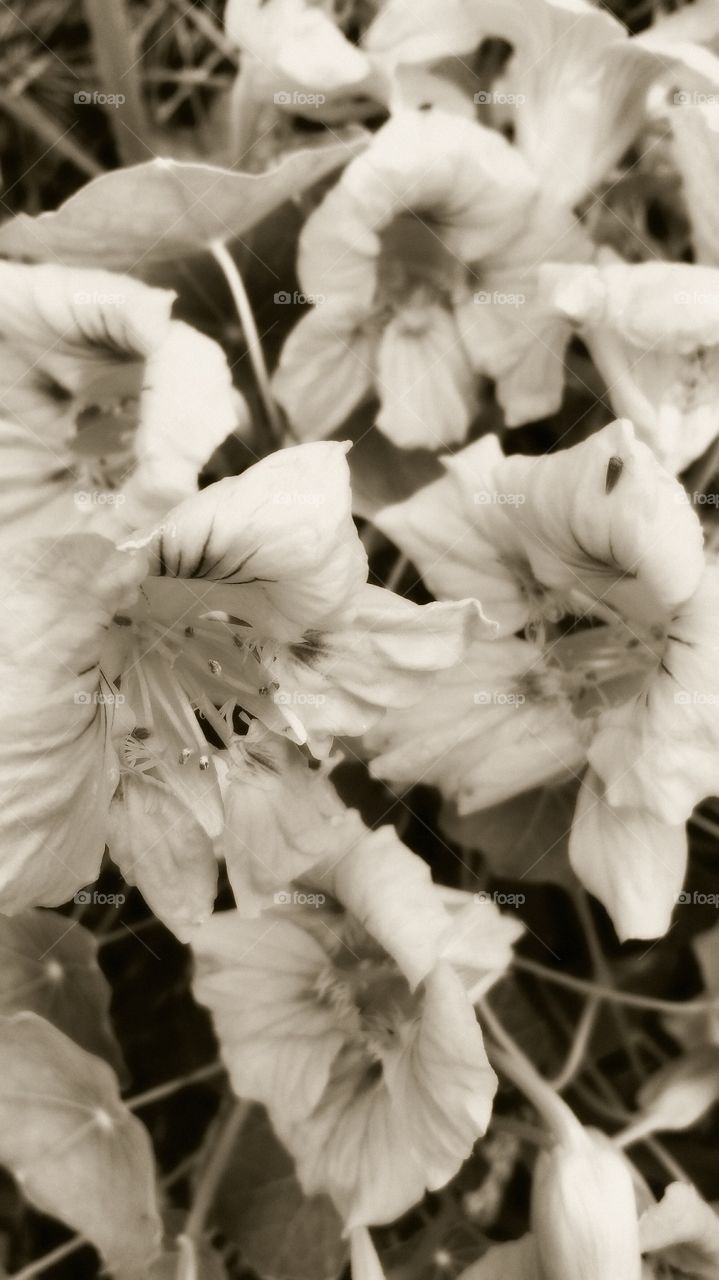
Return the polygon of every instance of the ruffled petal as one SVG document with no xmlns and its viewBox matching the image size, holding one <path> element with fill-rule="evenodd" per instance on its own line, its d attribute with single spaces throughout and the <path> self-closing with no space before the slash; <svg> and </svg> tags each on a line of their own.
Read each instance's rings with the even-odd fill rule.
<svg viewBox="0 0 719 1280">
<path fill-rule="evenodd" d="M 175 507 L 147 542 L 152 574 L 158 578 L 172 577 L 185 584 L 184 605 L 177 605 L 180 614 L 194 602 L 249 620 L 257 633 L 276 639 L 300 639 L 304 628 L 338 619 L 346 613 L 367 577 L 366 557 L 352 520 L 349 472 L 345 458 L 347 444 L 318 442 L 280 451 L 265 458 L 243 474 L 217 482 Z"/>
<path fill-rule="evenodd" d="M 685 822 L 696 804 L 719 789 L 719 567 L 707 567 L 695 593 L 671 620 L 660 666 L 642 694 L 616 710 L 604 712 L 599 718 L 598 731 L 589 752 L 589 759 L 606 784 L 609 801 L 616 806 L 641 805 L 669 824 Z"/>
<path fill-rule="evenodd" d="M 335 763 L 332 759 L 318 769 L 295 745 L 276 735 L 257 731 L 260 722 L 256 721 L 245 738 L 233 745 L 224 792 L 226 822 L 225 849 L 229 879 L 241 914 L 255 915 L 275 892 L 285 890 L 327 857 L 336 857 L 366 831 L 356 811 L 346 810 L 326 772 Z"/>
<path fill-rule="evenodd" d="M 714 101 L 698 105 L 688 104 L 679 106 L 672 110 L 669 116 L 674 139 L 673 155 L 682 180 L 686 208 L 689 215 L 693 241 L 699 261 L 714 264 L 719 261 L 719 103 Z"/>
<path fill-rule="evenodd" d="M 362 332 L 363 315 L 359 310 L 348 312 L 343 309 L 322 304 L 303 315 L 285 342 L 272 382 L 274 394 L 287 414 L 293 434 L 303 440 L 315 440 L 329 435 L 340 426 L 372 387 L 374 362 L 373 343 Z"/>
<path fill-rule="evenodd" d="M 474 1011 L 459 980 L 448 965 L 441 964 L 426 978 L 422 1013 L 407 1031 L 402 1047 L 385 1057 L 381 1078 L 363 1077 L 361 1066 L 349 1052 L 339 1058 L 321 1102 L 311 1116 L 281 1134 L 297 1159 L 298 1175 L 308 1193 L 324 1190 L 331 1194 L 350 1227 L 392 1221 L 419 1199 L 426 1188 L 437 1190 L 452 1177 L 488 1125 L 497 1080 L 489 1065 Z"/>
<path fill-rule="evenodd" d="M 178 809 L 177 796 L 165 786 L 126 771 L 122 779 L 121 790 L 112 803 L 107 841 L 112 859 L 119 867 L 126 881 L 137 886 L 152 912 L 171 930 L 181 930 L 186 926 L 200 923 L 211 915 L 217 890 L 217 864 L 211 839 L 189 809 Z"/>
<path fill-rule="evenodd" d="M 272 912 L 256 920 L 244 920 L 237 911 L 217 913 L 201 927 L 186 931 L 186 940 L 191 943 L 197 968 L 193 988 L 196 998 L 210 1009 L 234 1090 L 238 1096 L 264 1102 L 274 1114 L 309 1115 L 320 1100 L 329 1080 L 330 1068 L 345 1038 L 331 1005 L 322 1003 L 313 992 L 328 962 L 324 948 L 304 929 Z"/>
<path fill-rule="evenodd" d="M 516 509 L 515 522 L 536 579 L 547 588 L 594 600 L 618 611 L 623 616 L 651 623 L 662 619 L 693 592 L 703 570 L 702 529 L 678 482 L 660 467 L 649 448 L 636 440 L 630 423 L 618 421 L 591 436 L 587 441 L 566 450 L 538 458 L 508 457 L 495 472 L 498 493 L 523 499 Z"/>
<path fill-rule="evenodd" d="M 120 511 L 124 522 L 131 528 L 158 518 L 172 506 L 197 490 L 199 473 L 217 447 L 248 415 L 244 399 L 234 390 L 227 360 L 220 346 L 202 333 L 179 321 L 172 321 L 164 340 L 148 358 L 144 375 L 139 424 L 134 443 L 136 462 L 135 470 L 122 489 L 128 509 Z"/>
<path fill-rule="evenodd" d="M 59 542 L 37 540 L 9 553 L 2 562 L 0 593 L 4 621 L 0 651 L 3 712 L 0 740 L 0 776 L 3 864 L 0 873 L 0 901 L 5 912 L 12 913 L 30 905 L 56 906 L 68 900 L 77 890 L 97 877 L 104 847 L 109 805 L 119 776 L 112 740 L 113 720 L 120 702 L 101 676 L 99 664 L 108 624 L 114 613 L 132 602 L 144 573 L 144 558 L 116 552 L 110 543 L 92 535 L 69 537 Z"/>
<path fill-rule="evenodd" d="M 356 610 L 350 619 L 279 654 L 274 670 L 282 690 L 274 696 L 277 703 L 286 703 L 302 722 L 313 751 L 325 753 L 329 735 L 359 736 L 367 731 L 386 709 L 411 705 L 425 694 L 434 675 L 458 662 L 475 636 L 494 632 L 476 601 L 466 600 L 457 603 L 417 605 L 384 589 L 367 586 L 358 594 Z"/>
<path fill-rule="evenodd" d="M 603 782 L 590 768 L 580 790 L 569 846 L 570 863 L 582 884 L 603 903 L 611 918 L 619 938 L 655 938 L 666 933 L 684 880 L 687 856 L 687 842 L 684 824 L 671 826 L 659 821 L 646 811 L 634 808 L 613 808 L 606 800 Z"/>
<path fill-rule="evenodd" d="M 436 785 L 465 814 L 475 812 L 529 789 L 575 775 L 586 759 L 586 731 L 574 716 L 567 698 L 544 668 L 541 651 L 524 640 L 510 638 L 492 642 L 476 642 L 461 661 L 448 671 L 439 673 L 421 703 L 406 710 L 390 711 L 364 741 L 372 757 L 371 774 L 401 788 L 421 783 Z"/>
<path fill-rule="evenodd" d="M 433 885 L 428 865 L 401 843 L 393 827 L 386 825 L 373 832 L 367 830 L 354 847 L 317 879 L 383 947 L 393 957 L 413 989 L 424 978 L 439 958 L 440 946 L 449 924 L 438 889 Z"/>
</svg>

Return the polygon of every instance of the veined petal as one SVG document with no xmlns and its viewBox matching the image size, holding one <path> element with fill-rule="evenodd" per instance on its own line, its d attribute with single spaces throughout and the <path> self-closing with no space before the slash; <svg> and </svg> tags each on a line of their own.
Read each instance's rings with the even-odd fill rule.
<svg viewBox="0 0 719 1280">
<path fill-rule="evenodd" d="M 636 440 L 630 423 L 618 421 L 591 436 L 587 441 L 566 450 L 535 459 L 517 455 L 506 459 L 495 473 L 498 493 L 524 497 L 516 509 L 515 523 L 536 579 L 547 588 L 599 601 L 629 618 L 651 622 L 663 618 L 691 595 L 703 570 L 702 529 L 678 482 L 661 468 L 649 448 Z"/>
<path fill-rule="evenodd" d="M 323 1005 L 313 991 L 327 965 L 327 954 L 309 932 L 274 912 L 255 920 L 243 919 L 238 911 L 219 912 L 197 929 L 186 931 L 195 956 L 196 972 L 193 988 L 196 998 L 210 1009 L 224 1058 L 236 1095 L 265 1103 L 272 1113 L 310 1115 L 325 1090 L 332 1064 L 346 1037 L 330 1004 Z"/>
<path fill-rule="evenodd" d="M 433 885 L 428 865 L 401 842 L 393 827 L 386 825 L 375 831 L 366 831 L 350 850 L 317 878 L 316 883 L 323 884 L 381 945 L 393 957 L 413 989 L 424 978 L 440 957 L 440 943 L 448 929 L 449 921 L 442 904 L 439 890 Z"/>
<path fill-rule="evenodd" d="M 217 889 L 217 864 L 211 839 L 189 809 L 178 811 L 178 797 L 166 787 L 128 771 L 122 777 L 121 790 L 111 805 L 108 842 L 112 859 L 120 868 L 126 881 L 137 886 L 151 910 L 171 931 L 200 923 L 211 915 Z"/>
<path fill-rule="evenodd" d="M 118 553 L 108 541 L 91 535 L 69 537 L 58 542 L 38 539 L 14 550 L 3 559 L 0 588 L 4 625 L 0 630 L 0 664 L 2 668 L 2 732 L 0 736 L 0 820 L 4 863 L 0 871 L 0 902 L 8 914 L 30 905 L 56 906 L 68 900 L 74 892 L 97 877 L 104 846 L 109 804 L 118 780 L 117 762 L 112 744 L 113 694 L 101 683 L 100 658 L 107 628 L 113 613 L 132 602 L 145 571 L 144 557 Z"/>
<path fill-rule="evenodd" d="M 202 333 L 179 321 L 172 321 L 164 339 L 147 360 L 140 406 L 140 420 L 133 448 L 137 459 L 135 471 L 123 488 L 125 499 L 137 511 L 121 513 L 129 526 L 134 527 L 160 517 L 173 505 L 197 490 L 198 474 L 215 449 L 240 422 L 247 419 L 247 408 L 241 396 L 234 390 L 227 360 L 220 346 Z"/>
<path fill-rule="evenodd" d="M 71 531 L 73 525 L 81 525 L 83 512 L 74 500 L 72 480 L 65 451 L 62 430 L 48 432 L 49 439 L 20 423 L 2 417 L 0 425 L 0 538 L 3 543 L 13 544 L 32 537 Z"/>
<path fill-rule="evenodd" d="M 327 774 L 335 761 L 330 760 L 318 768 L 293 744 L 275 734 L 257 732 L 260 723 L 256 720 L 245 738 L 233 745 L 224 793 L 226 821 L 225 850 L 229 878 L 241 914 L 255 915 L 275 892 L 285 890 L 327 857 L 337 858 L 345 847 L 366 831 L 356 811 L 346 809 Z"/>
<path fill-rule="evenodd" d="M 204 598 L 208 609 L 223 609 L 249 621 L 259 634 L 276 639 L 299 639 L 304 628 L 344 617 L 366 578 L 366 557 L 351 518 L 349 472 L 344 455 L 348 445 L 320 441 L 273 453 L 241 475 L 214 483 L 172 510 L 147 543 L 153 575 L 174 578 L 187 582 L 187 606 Z"/>
<path fill-rule="evenodd" d="M 144 357 L 157 347 L 167 332 L 174 295 L 123 275 L 100 270 L 64 267 L 52 264 L 26 265 L 2 260 L 0 264 L 0 295 L 3 301 L 0 335 L 14 350 L 39 363 L 40 367 L 66 391 L 77 394 L 87 389 L 103 369 L 130 354 Z"/>
<path fill-rule="evenodd" d="M 321 1102 L 311 1115 L 282 1134 L 297 1160 L 298 1175 L 308 1193 L 328 1189 L 350 1227 L 392 1221 L 420 1198 L 426 1188 L 437 1190 L 453 1176 L 487 1126 L 497 1079 L 489 1066 L 474 1011 L 459 980 L 448 965 L 440 964 L 426 979 L 421 1015 L 408 1030 L 404 1044 L 384 1059 L 384 1073 L 379 1079 L 363 1078 L 359 1065 L 349 1052 L 339 1057 Z"/>
<path fill-rule="evenodd" d="M 476 378 L 468 359 L 452 311 L 438 304 L 423 306 L 408 306 L 392 318 L 382 334 L 377 355 L 377 374 L 382 403 L 376 425 L 399 447 L 439 448 L 462 442 L 476 407 Z"/>
<path fill-rule="evenodd" d="M 465 814 L 475 812 L 529 789 L 575 774 L 586 758 L 587 732 L 573 714 L 567 697 L 544 667 L 541 651 L 522 639 L 508 638 L 491 642 L 476 641 L 459 663 L 445 672 L 440 672 L 420 704 L 388 713 L 364 741 L 372 756 L 371 774 L 402 788 L 422 782 L 435 785 Z"/>
<path fill-rule="evenodd" d="M 668 824 L 685 822 L 696 804 L 719 790 L 719 610 L 719 567 L 707 567 L 695 593 L 677 612 L 668 626 L 665 649 L 660 664 L 644 692 L 620 708 L 603 712 L 588 757 L 604 781 L 610 803 L 620 806 L 637 805 L 648 809 Z"/>
<path fill-rule="evenodd" d="M 286 340 L 272 382 L 274 394 L 287 413 L 293 433 L 303 440 L 314 440 L 329 435 L 344 422 L 355 407 L 372 388 L 374 373 L 374 343 L 361 329 L 366 316 L 360 310 L 348 312 L 343 308 L 321 304 L 303 315 Z"/>
<path fill-rule="evenodd" d="M 358 736 L 369 729 L 387 708 L 410 706 L 426 693 L 431 678 L 460 659 L 474 636 L 494 631 L 475 600 L 464 600 L 456 603 L 417 605 L 386 590 L 366 585 L 358 596 L 354 616 L 315 637 L 306 644 L 280 653 L 275 670 L 283 692 L 275 700 L 290 702 L 305 726 L 313 751 L 322 750 L 322 741 L 332 734 Z"/>
<path fill-rule="evenodd" d="M 569 846 L 571 864 L 581 883 L 603 903 L 611 918 L 619 938 L 654 938 L 666 933 L 684 879 L 687 855 L 687 842 L 684 824 L 672 826 L 659 821 L 648 812 L 637 808 L 613 808 L 607 801 L 601 778 L 590 768 L 580 790 Z"/>
<path fill-rule="evenodd" d="M 524 927 L 520 920 L 512 919 L 508 913 L 502 913 L 488 895 L 483 893 L 471 894 L 465 891 L 443 888 L 439 890 L 450 921 L 441 950 L 441 958 L 449 962 L 460 976 L 473 1004 L 508 970 L 513 958 L 513 945 L 524 935 Z"/>
</svg>

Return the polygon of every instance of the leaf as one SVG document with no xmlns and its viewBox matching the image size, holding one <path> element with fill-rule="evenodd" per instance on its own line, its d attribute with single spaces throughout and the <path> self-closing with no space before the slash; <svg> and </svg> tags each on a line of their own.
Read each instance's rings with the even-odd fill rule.
<svg viewBox="0 0 719 1280">
<path fill-rule="evenodd" d="M 97 1248 L 116 1280 L 144 1277 L 161 1238 L 161 1225 L 156 1206 L 154 1164 L 148 1133 L 121 1101 L 116 1077 L 107 1064 L 75 1045 L 65 1034 L 32 1012 L 0 1019 L 0 1161 L 13 1172 L 30 1204 L 77 1230 Z"/>
<path fill-rule="evenodd" d="M 452 841 L 470 848 L 481 850 L 495 875 L 532 883 L 552 882 L 567 887 L 577 884 L 568 862 L 567 849 L 578 785 L 575 779 L 559 785 L 531 790 L 483 811 L 460 818 L 452 806 L 445 804 L 440 814 L 439 825 L 445 836 Z"/>
<path fill-rule="evenodd" d="M 57 209 L 34 217 L 21 213 L 0 227 L 0 255 L 37 261 L 54 261 L 69 265 L 100 265 L 111 271 L 144 271 L 152 264 L 202 252 L 216 239 L 228 241 L 242 236 L 284 202 L 295 197 L 358 154 L 364 145 L 364 133 L 352 130 L 347 140 L 294 151 L 280 160 L 276 167 L 260 174 L 238 172 L 218 166 L 162 159 L 113 171 L 90 181 Z"/>
<path fill-rule="evenodd" d="M 56 912 L 35 908 L 12 917 L 0 916 L 0 1015 L 11 1015 L 17 1012 L 30 1011 L 44 1017 L 87 1051 L 101 1056 L 118 1072 L 124 1070 L 122 1056 L 109 1021 L 111 990 L 98 965 L 96 941 L 92 933 L 77 922 Z"/>
<path fill-rule="evenodd" d="M 293 1161 L 275 1136 L 263 1107 L 253 1108 L 244 1125 L 216 1198 L 216 1219 L 224 1234 L 240 1248 L 244 1262 L 266 1280 L 337 1280 L 347 1258 L 347 1243 L 341 1238 L 342 1224 L 330 1200 L 325 1197 L 306 1197 L 295 1176 Z"/>
<path fill-rule="evenodd" d="M 358 407 L 336 434 L 337 438 L 354 440 L 348 456 L 352 482 L 353 510 L 355 515 L 371 520 L 377 511 L 383 507 L 403 500 L 441 475 L 442 468 L 435 453 L 424 449 L 399 449 L 373 425 L 377 410 L 376 402 Z"/>
</svg>

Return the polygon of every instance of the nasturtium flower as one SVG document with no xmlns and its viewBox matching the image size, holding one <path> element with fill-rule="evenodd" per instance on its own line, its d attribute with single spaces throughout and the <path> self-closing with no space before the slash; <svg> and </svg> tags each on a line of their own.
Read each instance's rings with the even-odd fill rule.
<svg viewBox="0 0 719 1280">
<path fill-rule="evenodd" d="M 237 733 L 233 718 L 237 711 L 321 757 L 329 752 L 334 734 L 360 735 L 390 706 L 402 706 L 420 696 L 429 674 L 456 661 L 483 621 L 476 602 L 418 607 L 366 582 L 367 559 L 352 520 L 345 444 L 317 443 L 273 454 L 240 476 L 220 481 L 173 508 L 163 523 L 119 548 L 95 534 L 26 541 L 2 565 L 4 715 L 2 719 L 3 843 L 7 852 L 0 901 L 7 912 L 30 904 L 57 905 L 96 875 L 107 832 L 107 809 L 121 770 L 113 827 L 118 859 L 129 879 L 138 882 L 158 915 L 177 923 L 208 914 L 214 897 L 216 843 L 222 835 L 223 811 L 214 753 L 227 748 L 230 774 Z"/>
<path fill-rule="evenodd" d="M 377 523 L 414 562 L 437 597 L 471 594 L 474 573 L 477 596 L 500 624 L 500 637 L 491 647 L 479 640 L 454 668 L 441 672 L 419 708 L 390 713 L 367 738 L 374 774 L 394 785 L 435 782 L 463 814 L 473 813 L 532 787 L 583 775 L 570 843 L 570 859 L 579 878 L 607 907 L 621 936 L 653 937 L 665 931 L 683 879 L 686 857 L 685 823 L 696 802 L 717 791 L 719 568 L 705 563 L 701 525 L 682 488 L 624 422 L 616 422 L 575 447 L 542 457 L 502 456 L 496 441 L 485 438 L 448 460 L 446 475 L 409 499 L 377 514 Z"/>
<path fill-rule="evenodd" d="M 415 1203 L 427 1189 L 439 1189 L 453 1176 L 488 1124 L 496 1081 L 487 1059 L 470 996 L 490 985 L 505 969 L 522 926 L 500 916 L 494 904 L 433 885 L 426 865 L 401 844 L 390 827 L 369 832 L 358 823 L 346 852 L 348 829 L 342 833 L 337 854 L 280 893 L 258 919 L 247 920 L 237 912 L 222 912 L 186 935 L 196 957 L 195 995 L 210 1009 L 235 1092 L 266 1104 L 276 1131 L 293 1156 L 305 1191 L 330 1193 L 348 1229 L 391 1221 Z"/>
<path fill-rule="evenodd" d="M 605 265 L 545 266 L 546 280 L 552 279 L 556 305 L 579 330 L 607 384 L 609 396 L 617 412 L 630 418 L 638 433 L 670 471 L 680 472 L 705 451 L 719 431 L 719 269 L 682 263 L 648 262 L 633 264 L 609 260 Z"/>
<path fill-rule="evenodd" d="M 560 408 L 564 383 L 563 356 L 571 327 L 549 304 L 537 267 L 544 261 L 580 262 L 592 258 L 591 215 L 614 168 L 643 125 L 648 87 L 666 63 L 627 35 L 626 28 L 609 14 L 582 0 L 482 0 L 438 6 L 431 0 L 387 0 L 366 37 L 366 50 L 403 66 L 430 66 L 436 79 L 443 76 L 464 89 L 496 129 L 506 131 L 537 180 L 537 197 L 521 234 L 505 252 L 482 264 L 478 293 L 482 305 L 464 309 L 463 336 L 475 370 L 492 378 L 508 427 L 545 417 Z M 512 53 L 498 77 L 490 82 L 474 70 L 476 50 L 490 37 L 506 42 Z"/>
<path fill-rule="evenodd" d="M 170 314 L 175 295 L 114 272 L 53 265 L 27 265 L 5 261 L 0 262 L 0 534 L 5 544 L 27 536 L 94 531 L 115 538 L 162 516 L 167 509 L 198 489 L 198 475 L 217 446 L 248 417 L 243 398 L 234 390 L 227 360 L 217 343 Z"/>
<path fill-rule="evenodd" d="M 462 440 L 476 405 L 476 373 L 463 339 L 463 313 L 475 310 L 474 293 L 482 287 L 482 271 L 522 230 L 536 193 L 536 182 L 521 155 L 497 132 L 443 110 L 400 111 L 374 135 L 364 154 L 352 162 L 305 224 L 300 237 L 298 272 L 302 290 L 315 303 L 287 339 L 274 380 L 275 392 L 288 413 L 292 430 L 304 438 L 332 433 L 363 398 L 374 392 L 381 402 L 378 425 L 397 445 L 435 448 Z"/>
</svg>

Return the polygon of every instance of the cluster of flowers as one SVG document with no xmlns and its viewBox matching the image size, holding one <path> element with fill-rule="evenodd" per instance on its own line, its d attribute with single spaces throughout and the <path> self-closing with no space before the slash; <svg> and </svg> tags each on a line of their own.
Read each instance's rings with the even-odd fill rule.
<svg viewBox="0 0 719 1280">
<path fill-rule="evenodd" d="M 265 1105 L 307 1191 L 329 1193 L 350 1233 L 355 1280 L 382 1275 L 368 1227 L 392 1221 L 455 1174 L 489 1124 L 496 1082 L 474 1006 L 508 967 L 523 927 L 489 900 L 433 883 L 426 865 L 388 825 L 372 832 L 340 799 L 330 776 L 343 751 L 357 753 L 393 788 L 431 782 L 463 817 L 545 784 L 581 778 L 568 855 L 578 880 L 605 905 L 621 939 L 662 936 L 685 880 L 687 820 L 697 802 L 719 792 L 719 565 L 678 474 L 714 444 L 719 418 L 719 151 L 716 110 L 687 96 L 719 80 L 712 48 L 679 41 L 662 27 L 631 40 L 617 20 L 579 0 L 386 0 L 351 43 L 334 14 L 305 0 L 229 1 L 226 29 L 243 51 L 243 109 L 304 112 L 332 124 L 388 113 L 304 222 L 297 269 L 303 296 L 316 301 L 290 332 L 272 382 L 294 442 L 202 490 L 197 479 L 216 447 L 249 418 L 220 346 L 171 314 L 173 294 L 117 272 L 53 263 L 0 262 L 0 478 L 2 718 L 0 724 L 0 911 L 62 905 L 98 876 L 104 850 L 196 957 L 195 996 L 210 1009 L 235 1092 Z M 546 1119 L 554 1147 L 537 1164 L 532 1235 L 492 1250 L 467 1272 L 467 1280 L 635 1280 L 673 1266 L 698 1279 L 719 1265 L 717 1218 L 688 1186 L 672 1186 L 658 1205 L 622 1153 L 591 1132 L 528 1069 L 520 1082 Z M 672 157 L 688 198 L 697 262 L 624 261 L 595 235 L 601 189 L 654 111 L 667 125 Z M 353 520 L 347 445 L 335 439 L 350 413 L 374 396 L 377 428 L 399 449 L 456 447 L 436 480 L 375 512 L 374 523 L 416 567 L 435 602 L 421 606 L 368 582 L 368 560 Z M 561 407 L 568 344 L 580 334 L 621 418 L 551 455 L 506 455 L 494 433 L 465 444 L 489 378 L 509 428 L 535 422 Z M 486 83 L 471 69 L 475 51 L 492 38 L 513 50 Z M 224 861 L 237 908 L 214 913 L 220 862 Z"/>
</svg>

